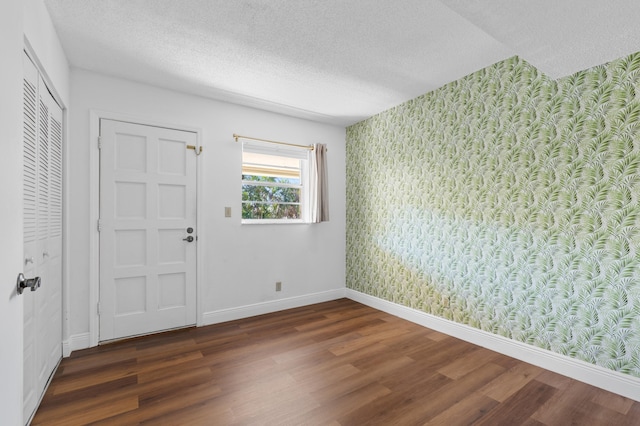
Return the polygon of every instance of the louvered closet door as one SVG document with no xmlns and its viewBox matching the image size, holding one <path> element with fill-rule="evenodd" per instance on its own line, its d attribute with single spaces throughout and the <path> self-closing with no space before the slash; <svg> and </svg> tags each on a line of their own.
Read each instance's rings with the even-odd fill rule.
<svg viewBox="0 0 640 426">
<path fill-rule="evenodd" d="M 30 59 L 25 54 L 24 61 L 24 120 L 23 159 L 24 163 L 23 186 L 24 254 L 24 272 L 27 277 L 40 276 L 42 285 L 37 291 L 26 291 L 22 294 L 24 305 L 24 389 L 24 417 L 27 421 L 33 414 L 51 376 L 62 356 L 62 299 L 61 295 L 62 269 L 62 111 L 49 92 Z"/>
</svg>

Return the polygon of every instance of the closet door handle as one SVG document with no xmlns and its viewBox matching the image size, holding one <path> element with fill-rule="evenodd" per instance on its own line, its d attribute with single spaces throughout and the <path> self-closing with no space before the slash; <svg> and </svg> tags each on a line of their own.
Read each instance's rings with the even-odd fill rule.
<svg viewBox="0 0 640 426">
<path fill-rule="evenodd" d="M 31 288 L 31 291 L 36 291 L 40 287 L 41 283 L 41 278 L 37 276 L 29 279 L 25 279 L 23 273 L 19 273 L 18 276 L 16 286 L 18 294 L 22 294 L 25 288 Z"/>
<path fill-rule="evenodd" d="M 190 235 L 189 236 L 183 239 L 183 241 L 192 242 L 194 241 L 194 237 Z"/>
</svg>

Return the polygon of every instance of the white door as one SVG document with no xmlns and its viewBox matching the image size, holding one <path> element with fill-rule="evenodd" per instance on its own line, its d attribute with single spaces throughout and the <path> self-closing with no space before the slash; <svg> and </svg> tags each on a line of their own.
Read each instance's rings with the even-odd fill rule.
<svg viewBox="0 0 640 426">
<path fill-rule="evenodd" d="M 35 292 L 27 288 L 22 294 L 24 306 L 24 339 L 23 343 L 24 375 L 23 400 L 25 420 L 30 419 L 62 355 L 62 155 L 62 111 L 51 95 L 33 63 L 25 54 L 24 60 L 23 199 L 24 273 L 27 278 L 39 276 L 42 284 Z"/>
<path fill-rule="evenodd" d="M 101 341 L 143 334 L 196 324 L 196 157 L 194 148 L 197 143 L 197 134 L 190 132 L 111 120 L 100 119 L 100 297 L 99 308 Z"/>
</svg>

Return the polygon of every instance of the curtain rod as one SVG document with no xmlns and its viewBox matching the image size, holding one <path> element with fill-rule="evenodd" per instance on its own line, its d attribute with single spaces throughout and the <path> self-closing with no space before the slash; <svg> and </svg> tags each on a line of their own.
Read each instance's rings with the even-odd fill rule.
<svg viewBox="0 0 640 426">
<path fill-rule="evenodd" d="M 238 142 L 238 139 L 246 139 L 260 141 L 270 143 L 283 145 L 297 147 L 306 149 L 310 150 L 314 150 L 314 147 L 311 145 L 302 145 L 289 143 L 270 140 L 256 138 L 245 136 L 239 135 L 234 133 L 233 136 L 236 142 Z"/>
</svg>

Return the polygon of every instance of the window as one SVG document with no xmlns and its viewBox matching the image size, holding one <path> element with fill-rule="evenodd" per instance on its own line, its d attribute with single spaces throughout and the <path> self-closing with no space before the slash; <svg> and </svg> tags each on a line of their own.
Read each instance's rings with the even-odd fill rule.
<svg viewBox="0 0 640 426">
<path fill-rule="evenodd" d="M 287 223 L 306 222 L 307 209 L 305 206 L 307 186 L 307 178 L 308 150 L 299 148 L 283 147 L 252 142 L 243 142 L 242 165 L 242 223 Z"/>
</svg>

